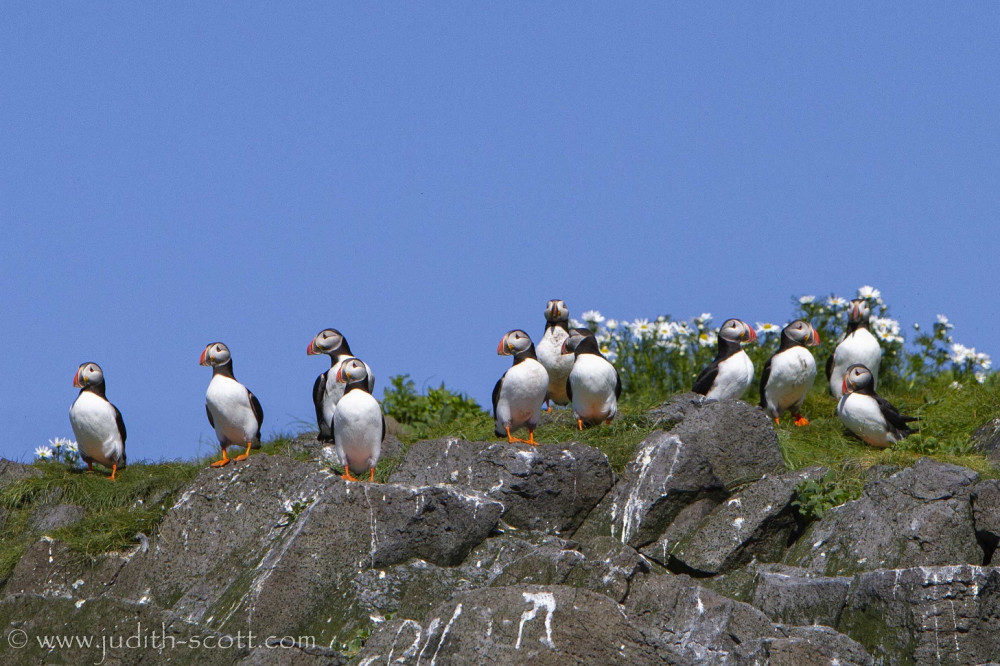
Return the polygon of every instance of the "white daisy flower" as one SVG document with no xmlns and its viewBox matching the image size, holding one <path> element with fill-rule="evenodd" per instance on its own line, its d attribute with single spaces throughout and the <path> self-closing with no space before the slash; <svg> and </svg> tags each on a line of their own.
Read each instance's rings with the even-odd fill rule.
<svg viewBox="0 0 1000 666">
<path fill-rule="evenodd" d="M 767 334 L 780 331 L 779 327 L 772 323 L 766 322 L 761 322 L 757 321 L 756 324 L 756 331 L 758 335 L 763 334 Z"/>
<path fill-rule="evenodd" d="M 849 305 L 849 301 L 847 299 L 837 296 L 832 296 L 827 298 L 827 304 L 832 308 L 845 308 Z"/>
<path fill-rule="evenodd" d="M 699 334 L 698 339 L 699 344 L 704 347 L 709 347 L 717 345 L 717 334 L 713 331 L 706 331 Z"/>
<path fill-rule="evenodd" d="M 607 319 L 605 323 L 605 327 L 610 331 L 614 331 L 618 327 L 619 323 L 616 319 Z"/>
<path fill-rule="evenodd" d="M 76 442 L 67 440 L 65 443 L 64 447 L 67 452 L 74 453 L 78 453 L 78 446 Z"/>
<path fill-rule="evenodd" d="M 950 359 L 955 363 L 962 364 L 969 360 L 975 360 L 975 349 L 967 347 L 959 343 L 955 343 L 951 345 L 951 351 L 949 355 Z"/>
<path fill-rule="evenodd" d="M 942 314 L 936 314 L 937 323 L 944 326 L 946 330 L 953 329 L 954 325 L 950 323 L 950 322 L 946 316 Z"/>
<path fill-rule="evenodd" d="M 815 295 L 803 295 L 798 300 L 799 303 L 804 305 L 813 303 L 815 300 Z"/>
<path fill-rule="evenodd" d="M 872 300 L 879 303 L 881 302 L 881 294 L 879 290 L 867 285 L 858 288 L 858 297 L 860 298 Z"/>
<path fill-rule="evenodd" d="M 599 324 L 605 321 L 605 317 L 601 315 L 599 311 L 594 310 L 590 310 L 582 313 L 582 317 L 585 322 L 589 322 Z"/>
<path fill-rule="evenodd" d="M 981 384 L 985 382 L 986 378 L 986 373 L 978 371 L 974 373 L 975 380 L 976 378 L 977 383 Z"/>
<path fill-rule="evenodd" d="M 653 328 L 648 319 L 635 319 L 629 326 L 633 334 L 640 339 L 645 339 L 653 334 Z"/>
<path fill-rule="evenodd" d="M 979 353 L 976 357 L 976 363 L 981 366 L 982 370 L 990 370 L 992 362 L 991 358 L 988 354 L 984 353 Z"/>
<path fill-rule="evenodd" d="M 53 457 L 53 451 L 47 446 L 40 446 L 35 449 L 35 454 L 37 458 L 42 460 L 49 459 Z"/>
<path fill-rule="evenodd" d="M 574 318 L 570 318 L 569 322 L 571 328 L 587 328 L 584 322 L 579 321 Z"/>
<path fill-rule="evenodd" d="M 64 442 L 63 438 L 59 438 L 49 439 L 49 444 L 50 448 L 56 451 L 62 448 Z"/>
</svg>

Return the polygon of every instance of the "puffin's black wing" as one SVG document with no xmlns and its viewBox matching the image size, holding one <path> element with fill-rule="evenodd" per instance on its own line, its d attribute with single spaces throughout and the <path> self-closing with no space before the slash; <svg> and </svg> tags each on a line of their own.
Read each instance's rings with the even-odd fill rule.
<svg viewBox="0 0 1000 666">
<path fill-rule="evenodd" d="M 380 441 L 384 442 L 386 433 L 386 422 L 384 414 L 382 416 L 382 426 L 381 439 Z"/>
<path fill-rule="evenodd" d="M 836 352 L 834 350 L 829 356 L 826 362 L 826 367 L 825 365 L 826 372 L 827 382 L 832 378 L 832 374 L 834 362 L 834 356 Z"/>
<path fill-rule="evenodd" d="M 909 428 L 908 423 L 918 420 L 917 417 L 904 416 L 899 413 L 896 407 L 880 396 L 876 395 L 874 396 L 882 414 L 888 424 L 899 430 L 901 433 L 908 434 L 915 431 Z"/>
<path fill-rule="evenodd" d="M 622 384 L 620 376 L 616 368 L 616 382 L 615 395 L 616 399 L 620 398 L 622 390 Z"/>
<path fill-rule="evenodd" d="M 323 398 L 327 377 L 327 371 L 318 376 L 314 384 L 312 393 L 318 425 L 322 434 L 323 429 Z"/>
<path fill-rule="evenodd" d="M 765 393 L 765 389 L 768 382 L 771 370 L 771 364 L 773 356 L 767 360 L 763 368 L 759 385 L 760 401 L 760 407 L 766 409 L 767 405 Z"/>
<path fill-rule="evenodd" d="M 127 435 L 126 429 L 121 412 L 119 410 L 116 406 L 112 404 L 115 414 L 117 428 L 123 445 L 125 443 Z"/>
<path fill-rule="evenodd" d="M 569 400 L 572 400 L 572 387 L 569 378 L 567 378 L 566 385 L 566 390 L 567 396 Z"/>
<path fill-rule="evenodd" d="M 209 410 L 207 403 L 206 405 L 206 413 L 211 426 L 214 428 L 214 422 L 210 409 Z"/>
<path fill-rule="evenodd" d="M 506 375 L 506 371 L 496 383 L 492 393 L 492 399 L 493 413 L 495 419 L 496 417 L 497 407 L 503 381 Z"/>
<path fill-rule="evenodd" d="M 248 395 L 253 413 L 256 418 L 258 426 L 258 439 L 259 439 L 264 416 L 262 407 L 259 401 L 253 393 L 248 388 L 247 390 Z"/>
<path fill-rule="evenodd" d="M 693 392 L 703 395 L 707 395 L 718 375 L 719 369 L 719 360 L 714 360 L 700 372 L 693 386 Z"/>
</svg>

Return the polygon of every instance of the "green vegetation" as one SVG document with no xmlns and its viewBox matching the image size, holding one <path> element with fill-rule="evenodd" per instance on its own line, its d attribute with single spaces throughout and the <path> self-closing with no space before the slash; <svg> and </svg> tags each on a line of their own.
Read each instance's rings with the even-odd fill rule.
<svg viewBox="0 0 1000 666">
<path fill-rule="evenodd" d="M 429 437 L 431 432 L 438 430 L 443 426 L 469 418 L 474 418 L 484 413 L 481 407 L 473 400 L 464 394 L 455 393 L 445 388 L 443 383 L 437 388 L 428 388 L 425 394 L 418 394 L 415 389 L 415 385 L 408 375 L 398 375 L 390 378 L 390 387 L 385 389 L 382 405 L 385 414 L 391 416 L 405 428 L 408 442 Z"/>
</svg>

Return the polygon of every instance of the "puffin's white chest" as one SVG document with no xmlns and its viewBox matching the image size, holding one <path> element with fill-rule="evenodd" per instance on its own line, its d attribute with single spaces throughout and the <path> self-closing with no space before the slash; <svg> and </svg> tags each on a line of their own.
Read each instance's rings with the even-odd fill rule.
<svg viewBox="0 0 1000 666">
<path fill-rule="evenodd" d="M 206 405 L 212 416 L 216 433 L 220 443 L 245 445 L 258 436 L 258 424 L 251 406 L 247 389 L 234 379 L 220 374 L 213 376 L 206 393 Z"/>
<path fill-rule="evenodd" d="M 324 416 L 326 423 L 332 423 L 338 402 L 343 396 L 345 392 L 346 384 L 336 380 L 337 373 L 345 361 L 355 358 L 345 356 L 334 363 L 326 374 L 326 380 L 322 403 Z M 366 362 L 365 367 L 367 371 L 369 392 L 374 391 L 374 375 Z"/>
<path fill-rule="evenodd" d="M 337 452 L 343 464 L 356 474 L 361 474 L 375 467 L 380 455 L 382 436 L 382 414 L 378 401 L 366 391 L 356 389 L 344 394 L 338 403 L 333 419 L 334 436 Z"/>
<path fill-rule="evenodd" d="M 615 394 L 617 383 L 617 374 L 612 364 L 599 356 L 592 354 L 581 354 L 575 361 L 569 379 L 572 389 L 572 398 L 573 410 L 578 418 L 591 422 L 597 422 L 613 418 L 616 413 L 617 401 Z"/>
<path fill-rule="evenodd" d="M 843 396 L 838 404 L 837 412 L 842 423 L 852 432 L 870 445 L 883 448 L 895 443 L 897 439 L 891 434 L 877 401 L 870 396 L 856 393 L 851 393 Z"/>
<path fill-rule="evenodd" d="M 834 354 L 834 362 L 829 381 L 830 390 L 836 399 L 842 395 L 843 379 L 848 368 L 854 364 L 864 364 L 871 372 L 874 380 L 873 388 L 877 388 L 878 371 L 881 359 L 881 348 L 876 338 L 866 328 L 859 328 L 845 338 L 836 348 Z"/>
<path fill-rule="evenodd" d="M 813 356 L 805 347 L 796 346 L 772 356 L 770 374 L 765 391 L 768 404 L 782 411 L 796 404 L 800 403 L 813 384 L 816 374 L 816 365 Z"/>
<path fill-rule="evenodd" d="M 547 397 L 557 404 L 563 405 L 568 403 L 568 398 L 566 394 L 566 382 L 574 364 L 574 356 L 570 354 L 562 354 L 562 345 L 568 337 L 568 332 L 561 327 L 555 326 L 546 330 L 536 348 L 536 355 L 538 360 L 544 367 L 548 373 L 549 380 L 547 392 Z"/>
<path fill-rule="evenodd" d="M 498 424 L 509 425 L 512 429 L 527 424 L 536 425 L 540 417 L 541 406 L 545 398 L 549 380 L 547 371 L 537 360 L 529 358 L 512 366 L 503 377 L 496 408 L 496 419 Z"/>
<path fill-rule="evenodd" d="M 711 388 L 705 398 L 721 400 L 741 398 L 752 383 L 754 375 L 754 366 L 746 352 L 741 350 L 722 361 L 718 365 L 718 372 Z"/>
<path fill-rule="evenodd" d="M 114 407 L 105 399 L 89 391 L 82 391 L 70 408 L 70 420 L 79 449 L 83 454 L 101 464 L 109 466 L 120 461 L 124 446 L 118 428 Z"/>
</svg>

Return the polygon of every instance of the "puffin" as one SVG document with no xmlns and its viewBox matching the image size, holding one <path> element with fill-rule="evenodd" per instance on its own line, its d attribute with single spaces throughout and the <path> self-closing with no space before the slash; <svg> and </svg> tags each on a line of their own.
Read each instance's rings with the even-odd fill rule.
<svg viewBox="0 0 1000 666">
<path fill-rule="evenodd" d="M 843 393 L 843 379 L 848 368 L 856 363 L 867 367 L 872 376 L 872 389 L 877 387 L 878 375 L 882 352 L 878 341 L 870 331 L 869 326 L 871 312 L 868 301 L 864 299 L 853 299 L 848 312 L 848 323 L 844 339 L 839 343 L 826 362 L 826 373 L 831 394 L 839 400 Z"/>
<path fill-rule="evenodd" d="M 837 407 L 837 414 L 846 428 L 869 445 L 880 448 L 888 447 L 916 431 L 908 427 L 909 423 L 919 419 L 902 415 L 895 407 L 875 392 L 874 373 L 867 367 L 862 364 L 854 364 L 848 368 L 842 381 L 842 395 Z"/>
<path fill-rule="evenodd" d="M 310 342 L 307 348 L 307 355 L 327 354 L 331 358 L 331 368 L 318 376 L 313 387 L 313 398 L 319 431 L 318 440 L 331 442 L 334 438 L 332 424 L 333 418 L 338 402 L 345 392 L 345 386 L 336 379 L 339 368 L 348 358 L 354 358 L 346 338 L 336 329 L 328 328 L 317 334 Z M 369 394 L 374 390 L 374 375 L 366 365 Z"/>
<path fill-rule="evenodd" d="M 569 310 L 562 299 L 552 299 L 547 302 L 545 313 L 546 323 L 543 335 L 536 349 L 537 359 L 545 368 L 549 377 L 549 384 L 546 395 L 547 409 L 551 412 L 553 403 L 559 405 L 567 405 L 570 400 L 566 392 L 566 382 L 574 364 L 574 357 L 562 353 L 562 345 L 569 336 Z"/>
<path fill-rule="evenodd" d="M 817 372 L 816 364 L 812 354 L 806 347 L 819 345 L 820 341 L 818 333 L 812 325 L 802 320 L 796 320 L 786 326 L 781 333 L 779 350 L 769 358 L 764 367 L 760 381 L 760 405 L 778 424 L 782 412 L 791 411 L 796 426 L 807 426 L 810 422 L 799 412 L 808 392 L 814 383 Z"/>
<path fill-rule="evenodd" d="M 213 367 L 213 376 L 206 393 L 206 410 L 209 422 L 214 428 L 222 450 L 222 458 L 212 463 L 211 467 L 223 467 L 233 460 L 241 461 L 247 458 L 252 448 L 260 448 L 260 432 L 263 420 L 263 411 L 260 403 L 251 391 L 235 379 L 230 350 L 223 342 L 213 342 L 205 347 L 200 356 L 199 365 Z M 227 447 L 232 445 L 246 446 L 246 452 L 231 460 L 227 454 Z"/>
<path fill-rule="evenodd" d="M 544 366 L 537 360 L 534 346 L 528 334 L 524 330 L 514 329 L 505 334 L 498 345 L 497 351 L 498 355 L 513 356 L 513 364 L 496 383 L 492 395 L 492 401 L 495 423 L 495 433 L 497 437 L 507 436 L 509 443 L 519 442 L 537 446 L 533 434 L 540 418 L 541 409 L 549 384 L 549 376 Z M 513 437 L 511 431 L 523 426 L 528 428 L 529 436 L 527 440 Z"/>
<path fill-rule="evenodd" d="M 90 471 L 94 462 L 111 468 L 110 480 L 115 481 L 118 469 L 126 467 L 125 443 L 127 434 L 122 415 L 116 406 L 108 401 L 103 371 L 97 363 L 87 362 L 79 366 L 73 380 L 73 386 L 81 389 L 68 412 L 80 455 Z"/>
<path fill-rule="evenodd" d="M 342 478 L 349 481 L 357 481 L 352 472 L 359 475 L 369 471 L 369 481 L 374 481 L 374 473 L 386 432 L 385 420 L 378 400 L 371 395 L 370 376 L 367 364 L 355 357 L 342 362 L 336 373 L 336 381 L 345 385 L 344 394 L 337 404 L 332 423 L 336 450 L 345 470 Z"/>
<path fill-rule="evenodd" d="M 754 370 L 753 362 L 742 348 L 741 343 L 757 341 L 756 331 L 741 319 L 728 319 L 718 331 L 718 349 L 714 360 L 700 372 L 693 386 L 693 392 L 703 395 L 710 400 L 741 399 L 753 382 Z"/>
<path fill-rule="evenodd" d="M 572 403 L 572 409 L 580 431 L 586 425 L 597 425 L 603 421 L 610 424 L 617 411 L 617 401 L 621 394 L 622 386 L 620 377 L 616 369 L 601 353 L 596 339 L 589 329 L 573 329 L 561 349 L 563 355 L 573 355 L 573 366 L 566 383 L 566 391 Z"/>
</svg>

